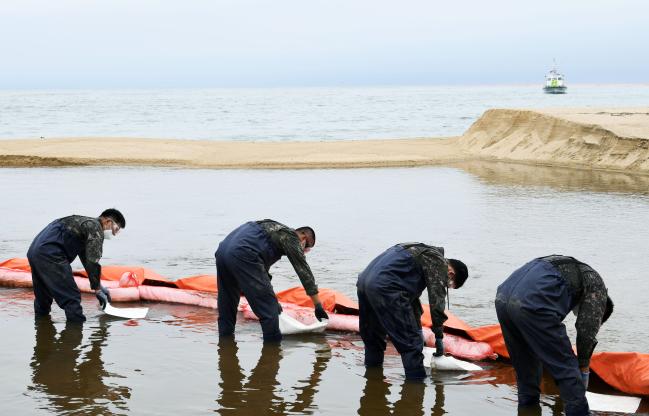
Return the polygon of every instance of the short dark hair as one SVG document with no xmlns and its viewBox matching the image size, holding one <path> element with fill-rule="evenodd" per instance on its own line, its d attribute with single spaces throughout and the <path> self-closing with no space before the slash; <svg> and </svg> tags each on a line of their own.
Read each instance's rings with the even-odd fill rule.
<svg viewBox="0 0 649 416">
<path fill-rule="evenodd" d="M 311 227 L 307 226 L 303 226 L 298 228 L 294 231 L 301 233 L 299 232 L 306 234 L 308 239 L 310 240 L 310 244 L 306 246 L 308 247 L 307 248 L 313 247 L 315 245 L 316 239 L 315 232 Z"/>
<path fill-rule="evenodd" d="M 114 208 L 110 208 L 103 211 L 100 216 L 105 218 L 109 218 L 118 224 L 121 229 L 125 228 L 126 224 L 125 219 L 122 213 L 116 209 Z"/>
<path fill-rule="evenodd" d="M 609 296 L 607 294 L 606 306 L 604 314 L 602 320 L 602 324 L 606 322 L 609 318 L 613 312 L 614 306 L 613 302 Z"/>
<path fill-rule="evenodd" d="M 455 284 L 455 288 L 458 289 L 463 286 L 468 277 L 468 270 L 466 265 L 462 261 L 455 259 L 448 259 L 448 264 L 449 262 L 455 272 L 455 278 L 454 280 Z"/>
</svg>

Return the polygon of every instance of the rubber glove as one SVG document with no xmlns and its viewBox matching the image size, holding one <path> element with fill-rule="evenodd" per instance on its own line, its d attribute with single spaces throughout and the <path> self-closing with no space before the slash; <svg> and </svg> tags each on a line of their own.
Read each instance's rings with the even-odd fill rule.
<svg viewBox="0 0 649 416">
<path fill-rule="evenodd" d="M 445 355 L 444 354 L 444 349 L 443 338 L 435 338 L 435 344 L 436 352 L 432 355 L 436 357 L 437 357 Z"/>
<path fill-rule="evenodd" d="M 589 371 L 583 372 L 582 370 L 581 374 L 581 378 L 585 388 L 586 389 L 588 388 L 589 380 Z"/>
<path fill-rule="evenodd" d="M 315 305 L 315 315 L 318 320 L 318 321 L 322 321 L 322 319 L 329 319 L 329 317 L 327 313 L 323 308 L 321 303 L 319 303 Z"/>
<path fill-rule="evenodd" d="M 107 289 L 101 285 L 100 285 L 98 289 L 95 292 L 97 298 L 99 302 L 101 309 L 104 310 L 108 302 L 111 302 L 111 298 L 108 289 Z"/>
</svg>

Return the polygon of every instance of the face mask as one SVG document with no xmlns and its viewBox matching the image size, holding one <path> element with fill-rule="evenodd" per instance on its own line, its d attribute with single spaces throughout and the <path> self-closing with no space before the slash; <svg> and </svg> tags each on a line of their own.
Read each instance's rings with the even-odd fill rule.
<svg viewBox="0 0 649 416">
<path fill-rule="evenodd" d="M 310 250 L 312 248 L 308 247 L 307 249 L 306 245 L 306 241 L 301 241 L 300 243 L 301 247 L 303 250 L 304 254 L 307 254 Z"/>
<path fill-rule="evenodd" d="M 112 239 L 114 237 L 112 231 L 113 230 L 104 230 L 104 239 Z"/>
</svg>

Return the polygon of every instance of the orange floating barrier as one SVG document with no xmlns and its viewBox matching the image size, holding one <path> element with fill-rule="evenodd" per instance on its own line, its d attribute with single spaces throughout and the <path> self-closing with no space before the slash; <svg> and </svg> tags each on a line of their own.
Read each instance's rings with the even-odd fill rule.
<svg viewBox="0 0 649 416">
<path fill-rule="evenodd" d="M 109 289 L 113 301 L 135 301 L 146 300 L 187 304 L 216 309 L 216 275 L 198 275 L 172 281 L 149 269 L 133 266 L 103 266 L 102 271 L 102 284 Z M 590 368 L 608 385 L 625 393 L 637 395 L 649 396 L 649 354 L 634 352 L 602 352 L 593 354 Z M 445 334 L 445 347 L 460 358 L 481 359 L 492 356 L 494 352 L 502 357 L 509 357 L 499 325 L 472 327 L 447 310 L 448 319 L 443 327 L 452 333 Z M 319 294 L 323 307 L 331 313 L 328 329 L 358 332 L 358 304 L 343 294 L 330 289 L 322 288 Z M 13 258 L 0 263 L 0 286 L 13 287 L 32 287 L 30 268 L 27 259 Z M 300 286 L 276 293 L 278 298 L 286 311 L 291 311 L 298 318 L 311 319 L 313 312 L 311 299 Z M 427 346 L 431 344 L 432 332 L 428 329 L 431 325 L 429 308 L 424 304 L 422 323 Z M 73 277 L 82 292 L 92 292 L 85 271 L 76 271 Z M 243 297 L 240 308 L 246 317 L 255 319 Z"/>
</svg>

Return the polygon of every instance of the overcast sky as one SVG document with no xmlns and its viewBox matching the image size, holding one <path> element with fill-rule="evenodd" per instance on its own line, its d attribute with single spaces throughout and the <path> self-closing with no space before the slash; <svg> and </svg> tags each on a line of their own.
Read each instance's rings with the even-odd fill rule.
<svg viewBox="0 0 649 416">
<path fill-rule="evenodd" d="M 649 82 L 649 1 L 548 0 L 544 1 L 506 0 L 477 1 L 344 0 L 0 0 L 0 88 L 185 87 L 405 85 L 540 83 L 555 58 L 570 83 L 618 83 Z"/>
</svg>

